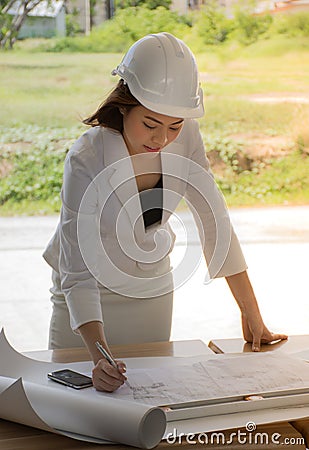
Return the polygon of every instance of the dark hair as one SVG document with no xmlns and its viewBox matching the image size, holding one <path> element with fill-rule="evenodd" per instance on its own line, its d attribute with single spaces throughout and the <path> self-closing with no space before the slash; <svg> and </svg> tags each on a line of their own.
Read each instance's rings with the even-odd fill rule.
<svg viewBox="0 0 309 450">
<path fill-rule="evenodd" d="M 92 127 L 97 126 L 107 127 L 122 132 L 123 130 L 123 116 L 120 110 L 128 112 L 133 108 L 142 104 L 132 95 L 126 83 L 121 79 L 113 90 L 99 107 L 96 112 L 89 117 L 83 120 L 83 123 Z"/>
</svg>

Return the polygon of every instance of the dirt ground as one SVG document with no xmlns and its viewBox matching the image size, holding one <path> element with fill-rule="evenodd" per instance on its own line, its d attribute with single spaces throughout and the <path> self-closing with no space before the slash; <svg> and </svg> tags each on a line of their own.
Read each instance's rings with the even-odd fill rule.
<svg viewBox="0 0 309 450">
<path fill-rule="evenodd" d="M 248 170 L 252 166 L 254 162 L 267 162 L 268 159 L 285 156 L 296 149 L 297 136 L 291 136 L 283 135 L 271 136 L 266 134 L 249 132 L 250 133 L 240 133 L 228 135 L 228 138 L 237 142 L 241 142 L 243 146 L 241 151 L 237 157 L 239 165 L 243 170 Z M 293 103 L 301 105 L 309 104 L 309 94 L 302 92 L 271 92 L 269 93 L 248 95 L 243 98 L 249 101 L 268 104 L 289 103 Z M 224 171 L 224 163 L 220 158 L 218 152 L 214 151 L 207 153 L 214 171 Z M 309 155 L 309 137 L 306 133 L 303 151 Z M 299 122 L 299 132 L 303 135 L 303 124 Z"/>
</svg>

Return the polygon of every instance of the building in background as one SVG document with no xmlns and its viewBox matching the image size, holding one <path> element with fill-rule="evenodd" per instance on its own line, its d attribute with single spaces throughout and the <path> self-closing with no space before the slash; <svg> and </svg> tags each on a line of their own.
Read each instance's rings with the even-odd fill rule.
<svg viewBox="0 0 309 450">
<path fill-rule="evenodd" d="M 295 13 L 309 11 L 309 0 L 280 0 L 278 1 L 272 0 L 268 1 L 261 1 L 257 2 L 256 8 L 255 10 L 256 14 L 262 14 L 266 12 L 271 14 L 282 13 Z"/>
<path fill-rule="evenodd" d="M 47 38 L 55 36 L 66 36 L 66 22 L 65 15 L 66 17 L 64 2 L 63 0 L 43 0 L 28 13 L 27 17 L 23 23 L 18 34 L 19 39 L 34 37 L 43 37 Z M 7 13 L 11 15 L 16 15 L 20 6 L 20 2 L 16 1 Z"/>
<path fill-rule="evenodd" d="M 268 13 L 272 14 L 281 13 L 293 13 L 309 11 L 309 0 L 257 0 L 253 9 L 255 14 L 263 14 Z M 180 13 L 181 14 L 186 14 L 190 10 L 197 10 L 208 4 L 213 2 L 213 0 L 173 0 L 171 9 Z M 240 2 L 237 0 L 216 0 L 216 5 L 224 10 L 227 17 L 233 17 L 233 13 L 234 7 Z"/>
<path fill-rule="evenodd" d="M 61 37 L 66 35 L 66 13 L 73 17 L 78 30 L 86 34 L 90 33 L 92 27 L 99 25 L 113 16 L 115 8 L 114 5 L 114 0 L 97 0 L 91 10 L 91 0 L 42 0 L 39 4 L 30 11 L 19 32 L 18 38 L 41 37 L 47 38 L 57 36 Z M 292 13 L 296 12 L 309 11 L 309 0 L 257 0 L 254 10 L 254 14 L 260 14 Z M 187 14 L 191 10 L 198 10 L 213 0 L 172 0 L 171 10 L 183 15 Z M 227 17 L 233 17 L 233 9 L 238 0 L 217 0 L 218 6 L 224 10 Z M 17 0 L 9 10 L 9 14 L 16 15 L 21 1 Z"/>
<path fill-rule="evenodd" d="M 182 15 L 186 15 L 189 11 L 191 9 L 190 2 L 190 1 L 194 2 L 192 0 L 172 0 L 171 9 L 173 11 L 177 12 L 177 13 Z"/>
<path fill-rule="evenodd" d="M 66 0 L 65 4 L 67 13 L 71 15 L 76 23 L 80 31 L 88 34 L 93 26 L 99 25 L 105 21 L 113 16 L 114 10 L 114 0 L 98 0 L 96 1 L 92 11 L 90 11 L 90 0 Z"/>
<path fill-rule="evenodd" d="M 97 0 L 90 18 L 90 0 L 66 0 L 66 7 L 68 14 L 74 15 L 74 19 L 78 25 L 80 30 L 88 35 L 89 27 L 96 26 L 109 19 L 114 15 L 115 9 L 114 0 Z M 183 15 L 187 14 L 192 9 L 197 8 L 206 0 L 172 0 L 171 10 Z M 190 3 L 192 3 L 192 8 Z"/>
</svg>

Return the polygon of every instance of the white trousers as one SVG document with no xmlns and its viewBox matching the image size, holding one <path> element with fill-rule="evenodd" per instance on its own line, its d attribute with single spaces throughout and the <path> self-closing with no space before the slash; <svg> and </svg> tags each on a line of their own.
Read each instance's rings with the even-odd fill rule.
<svg viewBox="0 0 309 450">
<path fill-rule="evenodd" d="M 103 287 L 100 290 L 100 297 L 102 312 L 104 323 L 104 330 L 108 344 L 117 345 L 161 341 L 169 341 L 172 321 L 173 297 L 173 286 L 171 286 L 170 292 L 164 295 L 157 297 L 141 299 L 135 299 L 117 294 Z M 63 294 L 61 291 L 60 278 L 58 273 L 54 269 L 52 274 L 53 286 L 51 289 L 53 307 L 49 333 L 49 348 L 53 349 L 79 347 L 83 347 L 85 344 L 80 336 L 72 331 L 70 324 L 70 320 L 68 308 Z"/>
</svg>

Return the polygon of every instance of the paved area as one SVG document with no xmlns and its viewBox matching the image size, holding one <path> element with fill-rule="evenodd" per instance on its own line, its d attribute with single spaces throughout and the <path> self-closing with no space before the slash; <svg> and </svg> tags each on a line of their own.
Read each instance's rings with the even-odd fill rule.
<svg viewBox="0 0 309 450">
<path fill-rule="evenodd" d="M 309 205 L 301 207 L 285 207 L 231 210 L 231 217 L 241 242 L 249 268 L 249 273 L 256 292 L 264 319 L 270 329 L 291 334 L 309 334 L 309 290 L 308 285 L 309 223 Z M 51 310 L 49 301 L 50 269 L 41 256 L 44 248 L 57 224 L 58 216 L 48 217 L 24 217 L 0 218 L 0 326 L 4 326 L 10 342 L 20 351 L 34 350 L 47 348 L 47 339 L 49 319 Z M 173 340 L 199 338 L 207 342 L 213 338 L 241 337 L 239 311 L 231 295 L 224 279 L 216 280 L 208 285 L 204 284 L 206 270 L 203 261 L 193 275 L 183 286 L 176 290 L 172 336 Z M 172 257 L 173 266 L 183 256 L 186 243 L 185 227 L 187 233 L 189 245 L 194 246 L 199 245 L 191 215 L 185 211 L 178 214 L 185 226 L 181 226 L 179 221 L 173 219 L 173 225 L 178 237 Z"/>
</svg>

